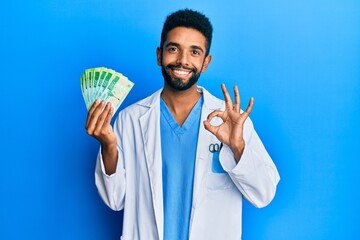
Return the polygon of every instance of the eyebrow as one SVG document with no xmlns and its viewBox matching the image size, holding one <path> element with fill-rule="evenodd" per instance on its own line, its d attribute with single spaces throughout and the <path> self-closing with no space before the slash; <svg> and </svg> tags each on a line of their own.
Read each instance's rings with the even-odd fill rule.
<svg viewBox="0 0 360 240">
<path fill-rule="evenodd" d="M 170 42 L 166 44 L 165 47 L 166 48 L 170 46 L 180 47 L 180 44 L 179 44 L 175 42 Z M 200 48 L 202 47 L 196 45 L 192 45 L 191 48 L 194 49 L 201 50 L 199 51 L 204 52 L 203 48 Z"/>
</svg>

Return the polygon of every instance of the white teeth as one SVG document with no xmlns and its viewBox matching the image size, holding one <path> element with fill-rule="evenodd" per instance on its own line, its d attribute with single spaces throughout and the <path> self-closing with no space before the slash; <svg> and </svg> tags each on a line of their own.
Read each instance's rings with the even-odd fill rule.
<svg viewBox="0 0 360 240">
<path fill-rule="evenodd" d="M 174 70 L 175 73 L 181 75 L 186 75 L 190 72 L 186 71 L 178 70 Z"/>
</svg>

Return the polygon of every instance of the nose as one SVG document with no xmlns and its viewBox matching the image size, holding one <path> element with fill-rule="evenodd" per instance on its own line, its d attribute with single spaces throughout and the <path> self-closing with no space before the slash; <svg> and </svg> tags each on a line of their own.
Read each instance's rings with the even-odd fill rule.
<svg viewBox="0 0 360 240">
<path fill-rule="evenodd" d="M 188 61 L 188 57 L 186 53 L 183 51 L 179 53 L 177 57 L 177 64 L 181 64 L 183 66 L 187 66 L 189 65 Z"/>
</svg>

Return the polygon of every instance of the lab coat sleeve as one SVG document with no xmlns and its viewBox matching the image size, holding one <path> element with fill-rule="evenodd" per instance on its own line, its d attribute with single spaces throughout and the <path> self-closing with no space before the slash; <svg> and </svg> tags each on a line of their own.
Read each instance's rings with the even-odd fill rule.
<svg viewBox="0 0 360 240">
<path fill-rule="evenodd" d="M 256 207 L 260 208 L 264 207 L 270 203 L 274 197 L 276 192 L 276 188 L 280 178 L 279 174 L 276 167 L 257 134 L 250 119 L 246 119 L 244 127 L 244 133 L 245 147 L 242 155 L 238 163 L 235 162 L 234 156 L 230 148 L 226 145 L 224 145 L 220 152 L 220 162 L 223 168 L 229 175 L 238 189 L 247 200 Z"/>
<path fill-rule="evenodd" d="M 101 153 L 101 147 L 97 157 L 95 172 L 95 183 L 98 190 L 99 194 L 105 203 L 112 209 L 117 211 L 122 210 L 124 206 L 125 188 L 125 172 L 123 155 L 122 146 L 122 138 L 118 129 L 118 118 L 114 125 L 114 131 L 118 138 L 117 151 L 118 149 L 118 159 L 116 168 L 116 172 L 110 175 L 106 174 L 102 156 Z"/>
</svg>

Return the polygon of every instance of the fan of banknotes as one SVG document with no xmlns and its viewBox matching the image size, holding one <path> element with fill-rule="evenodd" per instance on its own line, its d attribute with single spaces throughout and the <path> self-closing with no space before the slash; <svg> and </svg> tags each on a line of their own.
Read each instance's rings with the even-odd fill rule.
<svg viewBox="0 0 360 240">
<path fill-rule="evenodd" d="M 111 103 L 115 113 L 123 101 L 134 85 L 128 78 L 121 74 L 111 69 L 103 67 L 93 68 L 88 69 L 81 75 L 80 80 L 80 85 L 87 109 L 89 110 L 95 100 L 104 100 Z"/>
</svg>

